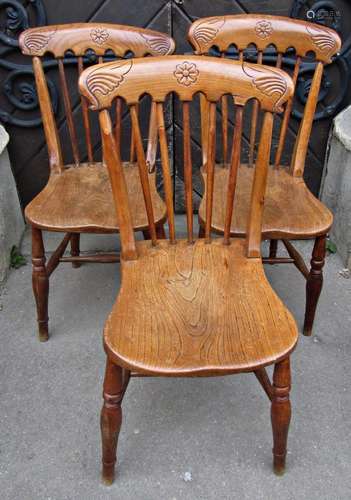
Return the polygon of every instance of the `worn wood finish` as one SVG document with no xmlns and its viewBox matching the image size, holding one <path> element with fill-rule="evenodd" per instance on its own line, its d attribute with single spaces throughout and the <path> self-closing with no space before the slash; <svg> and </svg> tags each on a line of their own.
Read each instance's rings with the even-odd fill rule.
<svg viewBox="0 0 351 500">
<path fill-rule="evenodd" d="M 293 70 L 293 82 L 296 83 L 302 58 L 313 51 L 315 57 L 316 67 L 295 144 L 289 169 L 290 179 L 280 165 L 286 139 L 293 102 L 293 96 L 289 99 L 284 111 L 277 150 L 274 161 L 275 169 L 282 171 L 272 177 L 272 170 L 269 175 L 263 226 L 263 237 L 274 238 L 307 239 L 326 234 L 332 223 L 332 216 L 328 209 L 314 198 L 302 180 L 308 148 L 322 77 L 324 64 L 331 62 L 331 58 L 340 50 L 341 42 L 339 35 L 329 28 L 303 21 L 282 17 L 257 14 L 244 15 L 222 16 L 198 19 L 190 27 L 188 37 L 197 54 L 207 55 L 211 47 L 216 46 L 223 54 L 231 44 L 241 52 L 251 44 L 256 46 L 258 63 L 262 62 L 262 53 L 269 45 L 274 45 L 277 51 L 276 67 L 281 67 L 283 55 L 289 47 L 295 48 L 296 60 Z M 251 192 L 252 178 L 241 168 L 241 174 L 238 179 L 238 194 L 231 231 L 232 235 L 242 235 L 246 226 L 248 201 L 246 197 Z M 215 187 L 212 229 L 220 233 L 225 232 L 225 221 L 223 197 L 227 183 L 227 172 L 219 165 L 215 168 L 220 170 Z M 249 164 L 253 167 L 258 113 L 258 105 L 255 101 L 252 112 L 249 147 Z M 319 293 L 313 293 L 313 287 L 307 286 L 306 311 L 316 310 Z M 306 267 L 296 249 L 290 244 L 288 251 L 296 267 L 306 276 Z M 207 220 L 205 210 L 207 193 L 200 207 L 200 223 L 206 228 Z M 276 256 L 276 250 L 272 250 L 269 259 L 265 259 L 265 263 L 281 263 L 285 260 Z M 205 189 L 208 182 L 205 161 L 203 161 L 203 170 Z M 201 126 L 207 127 L 206 116 L 202 120 Z M 207 110 L 201 107 L 201 113 L 207 114 Z M 292 177 L 299 178 L 300 182 L 295 183 Z M 255 82 L 259 84 L 260 80 L 258 73 Z M 308 315 L 314 318 L 314 312 Z M 223 181 L 223 188 L 218 187 Z M 203 143 L 206 137 L 204 132 Z"/>
<path fill-rule="evenodd" d="M 106 23 L 76 23 L 61 25 L 53 25 L 28 29 L 21 33 L 19 41 L 22 53 L 31 56 L 43 56 L 47 53 L 51 53 L 57 58 L 62 58 L 67 50 L 71 50 L 76 56 L 82 56 L 87 49 L 92 49 L 98 56 L 103 56 L 107 50 L 112 50 L 116 56 L 124 57 L 128 51 L 132 51 L 135 57 L 142 57 L 146 55 L 165 55 L 173 53 L 175 46 L 173 39 L 167 35 L 153 30 Z"/>
<path fill-rule="evenodd" d="M 83 233 L 88 232 L 101 232 L 110 233 L 119 231 L 119 226 L 116 215 L 113 209 L 113 200 L 111 187 L 106 166 L 99 163 L 93 164 L 82 164 L 78 167 L 67 165 L 62 175 L 52 176 L 46 187 L 26 208 L 25 213 L 27 221 L 34 226 L 49 230 L 69 232 L 76 231 Z M 124 161 L 123 166 L 125 172 L 128 195 L 133 202 L 131 206 L 132 223 L 135 230 L 140 231 L 148 227 L 148 222 L 138 170 L 135 165 Z M 150 188 L 154 203 L 154 215 L 156 224 L 164 222 L 166 215 L 166 208 L 156 189 L 155 173 L 148 174 Z M 55 196 L 55 205 L 52 201 Z"/>
<path fill-rule="evenodd" d="M 245 241 L 238 239 L 225 246 L 220 238 L 208 244 L 203 240 L 198 240 L 193 244 L 180 240 L 173 246 L 167 241 L 159 241 L 154 250 L 148 242 L 137 242 L 138 259 L 131 265 L 122 261 L 123 284 L 121 292 L 105 325 L 104 342 L 109 356 L 116 363 L 130 370 L 144 373 L 174 376 L 226 374 L 245 371 L 253 371 L 259 367 L 271 364 L 289 354 L 294 347 L 297 339 L 296 327 L 293 319 L 267 281 L 260 259 L 247 259 Z"/>
<path fill-rule="evenodd" d="M 311 264 L 311 268 L 306 284 L 306 296 L 307 298 L 306 303 L 305 318 L 303 331 L 305 335 L 310 336 L 312 332 L 313 323 L 316 311 L 316 308 L 323 284 L 323 275 L 322 271 L 325 263 L 326 241 L 326 235 L 319 236 L 321 237 L 316 238 L 312 254 Z"/>
<path fill-rule="evenodd" d="M 197 55 L 208 53 L 212 46 L 216 46 L 221 51 L 225 51 L 233 43 L 239 50 L 243 50 L 252 42 L 258 50 L 262 51 L 271 44 L 274 44 L 278 52 L 283 53 L 290 47 L 294 47 L 298 56 L 304 56 L 312 50 L 318 60 L 327 63 L 331 63 L 331 57 L 340 50 L 341 40 L 338 34 L 332 29 L 300 20 L 293 19 L 281 16 L 273 16 L 265 14 L 244 14 L 201 18 L 195 21 L 191 26 L 188 33 L 188 39 L 193 46 Z"/>
<path fill-rule="evenodd" d="M 270 239 L 303 239 L 327 233 L 331 226 L 333 218 L 331 212 L 317 199 L 310 192 L 301 178 L 293 178 L 283 166 L 278 170 L 271 166 L 269 170 L 263 215 L 262 237 Z M 243 236 L 246 231 L 250 202 L 250 196 L 253 179 L 254 170 L 247 165 L 241 165 L 238 174 L 236 198 L 234 204 L 233 217 L 231 225 L 231 236 Z M 226 188 L 228 181 L 229 169 L 217 163 L 216 167 L 214 193 L 214 202 L 212 222 L 212 230 L 220 234 L 224 232 L 225 212 L 225 202 Z M 199 213 L 200 223 L 205 226 L 206 214 L 206 194 L 201 202 Z M 205 185 L 207 181 L 205 172 L 203 170 L 203 177 Z"/>
<path fill-rule="evenodd" d="M 233 95 L 233 88 L 235 88 L 234 99 L 235 103 L 242 105 L 250 98 L 255 98 L 259 100 L 261 109 L 275 112 L 284 110 L 282 105 L 293 92 L 294 88 L 291 78 L 285 79 L 285 73 L 278 69 L 263 66 L 257 69 L 257 65 L 209 57 L 185 56 L 177 56 L 173 56 L 123 60 L 87 68 L 80 77 L 79 82 L 80 90 L 91 103 L 91 109 L 100 109 L 109 108 L 116 97 L 122 97 L 129 104 L 136 104 L 145 90 L 145 80 L 147 76 L 147 87 L 155 102 L 163 102 L 168 94 L 173 91 L 176 83 L 178 97 L 183 101 L 191 101 L 194 94 L 206 88 L 206 96 L 209 101 L 216 102 L 225 94 Z"/>
<path fill-rule="evenodd" d="M 285 470 L 285 464 L 287 449 L 287 441 L 291 415 L 291 406 L 289 398 L 290 386 L 291 386 L 290 363 L 289 358 L 287 358 L 276 364 L 274 368 L 273 381 L 273 391 L 271 411 L 271 418 L 273 433 L 273 452 L 274 460 L 273 464 L 274 470 L 277 475 L 282 475 Z"/>
<path fill-rule="evenodd" d="M 49 284 L 49 279 L 45 264 L 46 261 L 42 233 L 42 231 L 36 228 L 32 227 L 32 264 L 33 268 L 32 277 L 32 281 L 33 291 L 37 307 L 37 315 L 39 338 L 41 342 L 47 341 L 49 336 L 48 331 L 48 306 Z"/>
<path fill-rule="evenodd" d="M 103 478 L 106 484 L 112 484 L 114 479 L 115 471 L 116 453 L 118 438 L 122 421 L 122 412 L 121 405 L 124 393 L 123 376 L 123 370 L 108 360 L 107 359 L 105 374 L 103 392 L 104 403 L 102 407 L 100 424 L 101 428 L 102 444 L 102 450 Z"/>
<path fill-rule="evenodd" d="M 273 388 L 263 367 L 287 360 L 297 341 L 297 329 L 293 318 L 268 283 L 263 269 L 259 246 L 261 237 L 262 207 L 268 169 L 274 109 L 279 98 L 282 104 L 292 95 L 291 79 L 281 71 L 263 68 L 261 75 L 269 82 L 279 79 L 283 92 L 280 97 L 274 92 L 259 93 L 254 85 L 247 85 L 247 78 L 252 71 L 245 65 L 196 57 L 170 56 L 159 60 L 155 67 L 147 60 L 136 60 L 130 65 L 101 65 L 92 72 L 88 69 L 80 76 L 80 90 L 99 112 L 103 133 L 103 152 L 110 175 L 116 210 L 131 213 L 125 188 L 125 169 L 121 167 L 112 126 L 105 127 L 114 98 L 123 97 L 131 107 L 138 160 L 146 168 L 145 159 L 141 150 L 136 108 L 139 97 L 146 93 L 152 97 L 156 110 L 170 238 L 156 241 L 133 241 L 134 257 L 125 253 L 131 247 L 132 226 L 130 218 L 120 219 L 122 283 L 119 294 L 104 327 L 104 345 L 108 359 L 104 395 L 104 413 L 113 393 L 113 416 L 103 427 L 103 477 L 109 483 L 113 480 L 117 437 L 120 426 L 120 404 L 122 397 L 122 368 L 133 375 L 178 376 L 211 376 L 253 371 L 269 397 L 273 398 Z M 248 231 L 245 238 L 230 240 L 228 233 L 226 240 L 211 237 L 212 193 L 215 173 L 216 117 L 216 104 L 220 103 L 224 94 L 234 89 L 237 108 L 237 127 L 233 143 L 240 143 L 242 108 L 256 93 L 261 105 L 268 108 L 264 117 L 264 128 L 259 141 L 257 164 L 254 170 Z M 186 176 L 187 219 L 192 219 L 191 200 L 190 106 L 194 94 L 199 90 L 209 102 L 209 118 L 207 148 L 207 224 L 204 239 L 194 240 L 192 222 L 187 222 L 187 239 L 178 239 L 175 233 L 168 151 L 163 119 L 163 99 L 171 91 L 176 92 L 183 106 L 184 156 Z M 233 152 L 229 198 L 235 198 L 235 176 L 240 160 L 236 148 Z M 275 414 L 275 436 L 285 432 L 285 422 L 279 423 L 279 407 Z M 112 82 L 122 75 L 123 79 L 107 93 L 101 90 L 105 79 Z M 115 364 L 114 389 L 108 380 Z M 148 229 L 152 240 L 153 222 L 151 218 Z M 152 199 L 146 191 L 145 203 L 152 203 Z M 140 178 L 146 175 L 144 168 L 139 171 Z M 151 69 L 157 67 L 157 77 Z M 213 87 L 217 79 L 219 88 Z"/>
<path fill-rule="evenodd" d="M 137 57 L 169 54 L 173 52 L 175 47 L 173 39 L 165 34 L 145 29 L 102 23 L 80 23 L 65 25 L 56 25 L 28 29 L 20 35 L 19 43 L 23 53 L 32 56 L 38 95 L 48 149 L 51 172 L 47 185 L 27 206 L 25 212 L 26 219 L 35 229 L 35 250 L 39 251 L 39 229 L 70 233 L 71 257 L 62 257 L 67 244 L 67 236 L 57 249 L 45 269 L 45 259 L 40 266 L 33 266 L 33 287 L 36 298 L 39 321 L 40 337 L 47 339 L 47 304 L 46 281 L 60 262 L 72 262 L 72 267 L 79 267 L 82 262 L 116 262 L 117 256 L 93 255 L 80 257 L 79 232 L 113 233 L 121 230 L 125 232 L 124 237 L 130 243 L 125 246 L 125 259 L 135 257 L 134 230 L 145 230 L 150 224 L 144 202 L 144 191 L 138 172 L 138 164 L 134 162 L 120 163 L 122 99 L 116 101 L 115 147 L 110 155 L 113 159 L 113 168 L 125 169 L 126 184 L 119 183 L 116 188 L 122 200 L 129 196 L 134 200 L 130 214 L 125 211 L 126 201 L 114 211 L 110 179 L 105 164 L 94 162 L 89 111 L 86 98 L 82 94 L 80 100 L 88 163 L 81 163 L 75 115 L 63 59 L 68 50 L 77 57 L 77 76 L 83 73 L 85 52 L 92 50 L 98 57 L 98 63 L 102 64 L 106 50 L 112 51 L 115 56 L 120 58 L 131 52 Z M 59 136 L 53 112 L 49 90 L 41 59 L 45 54 L 51 54 L 58 60 L 59 78 L 69 138 L 73 155 L 73 164 L 64 164 Z M 155 219 L 151 221 L 154 226 L 154 238 L 157 231 L 163 234 L 157 226 L 163 223 L 166 213 L 166 208 L 156 189 L 156 172 L 146 173 L 142 181 L 147 183 L 153 200 Z M 157 128 L 154 117 L 150 122 L 148 152 L 151 163 L 155 164 Z M 131 156 L 133 160 L 136 141 L 132 136 L 131 143 Z M 105 128 L 109 129 L 108 117 L 100 116 Z M 41 258 L 46 258 L 43 246 Z M 126 230 L 126 224 L 132 225 Z"/>
</svg>

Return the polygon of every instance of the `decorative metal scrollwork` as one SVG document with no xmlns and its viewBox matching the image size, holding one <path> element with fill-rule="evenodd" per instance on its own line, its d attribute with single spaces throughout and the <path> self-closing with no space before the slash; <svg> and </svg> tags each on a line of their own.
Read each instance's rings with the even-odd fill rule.
<svg viewBox="0 0 351 500">
<path fill-rule="evenodd" d="M 22 127 L 34 127 L 41 124 L 38 101 L 31 62 L 28 58 L 28 64 L 21 64 L 13 60 L 18 53 L 19 49 L 18 38 L 19 33 L 29 27 L 29 15 L 34 14 L 37 27 L 47 23 L 45 9 L 42 0 L 29 0 L 27 7 L 17 0 L 0 0 L 0 12 L 5 11 L 5 23 L 2 31 L 0 31 L 0 68 L 9 72 L 3 81 L 2 87 L 4 99 L 2 100 L 5 105 L 7 100 L 9 107 L 25 112 L 29 112 L 38 111 L 38 116 L 34 118 L 25 118 L 19 117 L 7 109 L 0 108 L 0 120 L 5 123 Z M 56 112 L 58 103 L 58 94 L 55 85 L 49 80 L 48 82 L 50 91 L 52 95 L 54 112 Z M 51 63 L 45 63 L 47 65 Z"/>
<path fill-rule="evenodd" d="M 306 0 L 295 0 L 290 11 L 290 16 L 294 18 L 300 18 L 335 29 L 341 36 L 343 40 L 343 45 L 339 54 L 333 58 L 333 63 L 325 68 L 320 92 L 318 100 L 318 108 L 313 120 L 319 120 L 335 116 L 347 103 L 347 94 L 350 77 L 351 57 L 351 36 L 347 33 L 347 39 L 341 31 L 341 24 L 342 14 L 336 2 L 329 0 L 320 0 L 313 3 Z M 298 76 L 296 93 L 297 101 L 293 111 L 293 116 L 299 119 L 302 117 L 303 108 L 311 85 L 315 66 L 313 63 L 303 62 Z M 336 96 L 331 99 L 331 89 Z M 285 63 L 289 65 L 289 61 L 284 60 Z M 337 87 L 338 93 L 334 92 Z M 301 109 L 299 109 L 299 104 L 301 104 Z"/>
</svg>

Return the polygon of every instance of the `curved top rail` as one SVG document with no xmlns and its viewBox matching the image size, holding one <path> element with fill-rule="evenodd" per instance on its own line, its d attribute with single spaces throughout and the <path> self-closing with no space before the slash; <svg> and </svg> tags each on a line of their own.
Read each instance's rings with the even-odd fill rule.
<svg viewBox="0 0 351 500">
<path fill-rule="evenodd" d="M 232 94 L 237 104 L 243 104 L 251 98 L 257 98 L 262 108 L 268 111 L 281 111 L 281 106 L 293 95 L 294 87 L 292 80 L 286 73 L 276 68 L 204 56 L 178 56 L 120 60 L 115 62 L 100 64 L 85 70 L 80 77 L 79 86 L 81 93 L 86 96 L 92 105 L 92 109 L 102 109 L 110 107 L 112 100 L 118 96 L 124 98 L 128 104 L 137 103 L 141 95 L 145 93 L 150 94 L 156 102 L 162 102 L 170 92 L 176 92 L 182 101 L 190 101 L 195 93 L 202 92 L 209 101 L 218 101 L 223 94 Z"/>
<path fill-rule="evenodd" d="M 175 49 L 175 41 L 166 34 L 156 31 L 124 25 L 101 23 L 77 23 L 73 24 L 52 25 L 27 29 L 19 36 L 19 44 L 23 54 L 34 56 L 42 56 L 47 53 L 51 53 L 58 58 L 64 57 L 66 51 L 70 50 L 77 56 L 83 56 L 89 48 L 98 55 L 104 55 L 107 50 L 112 50 L 116 56 L 124 56 L 128 51 L 132 51 L 135 57 L 141 57 L 147 54 L 157 56 L 172 54 Z"/>
<path fill-rule="evenodd" d="M 269 45 L 273 44 L 279 52 L 284 53 L 289 47 L 294 47 L 298 56 L 304 56 L 311 51 L 315 53 L 316 59 L 324 63 L 330 63 L 332 56 L 339 52 L 341 45 L 341 40 L 338 34 L 332 29 L 301 20 L 297 20 L 286 17 L 257 14 L 250 14 L 246 15 L 234 15 L 200 18 L 191 25 L 188 34 L 188 39 L 193 46 L 196 54 L 206 54 L 212 46 L 216 46 L 222 51 L 226 50 L 231 44 L 235 44 L 238 50 L 243 50 L 251 43 L 255 44 L 258 50 L 262 51 Z"/>
</svg>

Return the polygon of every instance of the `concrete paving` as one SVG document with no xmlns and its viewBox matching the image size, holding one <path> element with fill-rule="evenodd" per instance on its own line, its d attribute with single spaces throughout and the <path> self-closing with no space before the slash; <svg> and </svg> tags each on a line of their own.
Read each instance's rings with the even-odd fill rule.
<svg viewBox="0 0 351 500">
<path fill-rule="evenodd" d="M 50 341 L 41 345 L 36 338 L 35 312 L 31 288 L 31 270 L 29 265 L 11 273 L 1 297 L 0 404 L 0 500 L 99 500 L 116 498 L 125 500 L 224 499 L 351 499 L 351 445 L 350 441 L 351 403 L 351 281 L 338 274 L 343 265 L 336 254 L 327 258 L 324 288 L 312 338 L 302 337 L 292 359 L 293 378 L 292 401 L 293 410 L 286 475 L 278 478 L 271 471 L 271 448 L 270 405 L 252 374 L 210 379 L 133 379 L 129 385 L 124 404 L 124 420 L 119 442 L 119 473 L 115 484 L 109 488 L 100 482 L 100 453 L 99 414 L 101 406 L 101 390 L 105 358 L 101 340 L 102 326 L 119 288 L 119 265 L 85 265 L 75 270 L 64 263 L 54 274 L 51 281 L 50 308 Z M 267 267 L 267 274 L 272 284 L 302 326 L 304 307 L 304 280 L 293 266 Z M 115 246 L 115 238 L 85 237 L 82 248 Z M 310 250 L 309 244 L 300 244 L 306 255 Z M 28 253 L 28 238 L 24 243 L 24 252 Z M 54 247 L 54 238 L 49 241 L 49 249 Z"/>
</svg>

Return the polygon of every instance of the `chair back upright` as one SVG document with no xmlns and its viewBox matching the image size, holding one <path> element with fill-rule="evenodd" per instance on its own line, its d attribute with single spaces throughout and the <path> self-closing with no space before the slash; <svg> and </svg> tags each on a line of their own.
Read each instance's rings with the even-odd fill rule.
<svg viewBox="0 0 351 500">
<path fill-rule="evenodd" d="M 69 158 L 77 167 L 83 161 L 93 162 L 95 150 L 101 143 L 93 144 L 92 137 L 98 137 L 98 123 L 92 124 L 85 98 L 79 96 L 77 81 L 84 68 L 104 61 L 129 57 L 158 56 L 174 53 L 175 45 L 173 39 L 168 35 L 151 30 L 121 25 L 102 23 L 78 23 L 76 24 L 53 25 L 28 29 L 20 35 L 19 42 L 22 53 L 32 57 L 37 91 L 49 156 L 51 171 L 57 173 L 62 172 L 65 163 L 71 163 L 63 157 Z M 58 66 L 60 87 L 64 113 L 56 118 L 55 87 L 44 72 L 43 61 L 48 54 L 55 58 L 46 63 L 49 68 Z M 121 142 L 122 101 L 117 99 L 114 117 L 116 142 Z M 155 141 L 154 124 L 151 120 L 149 134 L 150 143 L 149 154 L 151 163 L 155 161 L 155 154 L 151 145 Z M 134 161 L 134 138 L 130 137 L 130 161 Z M 77 133 L 77 124 L 82 124 L 84 134 Z"/>
<path fill-rule="evenodd" d="M 190 142 L 191 105 L 195 103 L 198 94 L 203 95 L 209 107 L 208 147 L 205 242 L 212 243 L 211 228 L 215 174 L 216 104 L 226 95 L 233 99 L 236 106 L 235 127 L 233 137 L 234 148 L 231 158 L 226 197 L 226 212 L 223 244 L 230 245 L 230 232 L 237 175 L 240 159 L 240 146 L 242 138 L 242 123 L 243 109 L 251 99 L 257 99 L 264 114 L 253 181 L 246 244 L 248 257 L 260 257 L 261 232 L 263 205 L 270 153 L 274 112 L 281 111 L 282 107 L 293 94 L 293 82 L 286 73 L 278 69 L 261 66 L 258 74 L 256 65 L 209 57 L 189 56 L 166 56 L 113 62 L 86 69 L 82 74 L 79 81 L 80 92 L 90 101 L 92 109 L 98 110 L 103 144 L 103 152 L 110 176 L 120 230 L 123 260 L 132 260 L 138 257 L 131 220 L 130 205 L 134 200 L 129 200 L 120 156 L 120 145 L 113 132 L 111 113 L 116 98 L 123 99 L 129 110 L 134 131 L 137 159 L 148 220 L 151 244 L 158 247 L 145 153 L 143 146 L 137 110 L 141 97 L 147 93 L 151 98 L 156 113 L 166 207 L 169 230 L 169 244 L 176 244 L 176 236 L 173 197 L 173 188 L 164 115 L 164 108 L 169 94 L 175 94 L 182 104 L 184 138 L 183 149 L 185 186 L 187 240 L 190 245 L 194 243 L 192 185 L 193 171 Z"/>
<path fill-rule="evenodd" d="M 260 14 L 251 14 L 247 15 L 233 15 L 202 18 L 195 21 L 189 29 L 188 38 L 194 49 L 196 55 L 208 55 L 212 49 L 216 47 L 222 57 L 226 57 L 230 47 L 235 49 L 234 53 L 236 58 L 241 61 L 248 59 L 252 62 L 268 64 L 273 64 L 278 68 L 290 68 L 296 90 L 301 64 L 306 56 L 314 55 L 313 59 L 309 58 L 308 62 L 312 63 L 313 71 L 312 82 L 307 95 L 303 116 L 294 145 L 292 156 L 289 160 L 291 173 L 295 176 L 303 176 L 305 161 L 322 79 L 324 65 L 330 63 L 333 56 L 339 52 L 341 45 L 341 40 L 338 34 L 330 28 L 299 20 L 283 17 Z M 275 168 L 279 168 L 286 143 L 294 96 L 292 96 L 286 104 L 282 118 L 278 143 L 274 161 Z M 252 110 L 248 142 L 248 160 L 250 165 L 254 164 L 259 113 L 258 102 L 254 102 Z M 222 141 L 223 163 L 227 161 L 228 149 L 228 113 L 227 102 L 224 98 L 221 103 L 222 113 Z M 206 142 L 208 122 L 208 111 L 202 102 L 201 110 L 202 118 L 202 140 Z"/>
</svg>

